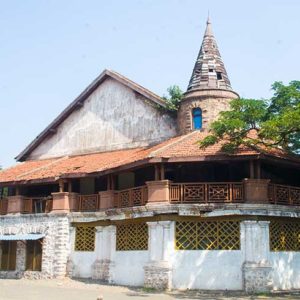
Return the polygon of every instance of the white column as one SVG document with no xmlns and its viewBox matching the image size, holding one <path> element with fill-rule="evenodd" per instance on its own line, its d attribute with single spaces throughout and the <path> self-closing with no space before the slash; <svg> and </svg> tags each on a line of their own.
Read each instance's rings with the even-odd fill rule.
<svg viewBox="0 0 300 300">
<path fill-rule="evenodd" d="M 269 259 L 269 221 L 245 221 L 241 223 L 242 233 L 243 231 L 242 238 L 242 250 L 244 253 L 245 261 L 258 263 L 267 262 Z"/>
<path fill-rule="evenodd" d="M 112 262 L 114 262 L 115 258 L 116 248 L 116 226 L 112 225 L 106 227 L 106 241 L 107 245 L 106 250 L 106 258 L 110 260 Z"/>
<path fill-rule="evenodd" d="M 148 246 L 149 254 L 149 263 L 145 267 L 145 286 L 160 289 L 170 289 L 172 280 L 171 279 L 171 270 L 169 262 L 170 257 L 171 231 L 171 221 L 160 221 L 158 222 L 148 222 L 149 234 Z"/>
<path fill-rule="evenodd" d="M 244 289 L 248 292 L 260 292 L 269 291 L 272 287 L 272 267 L 269 261 L 269 221 L 254 221 L 243 221 L 241 224 L 241 238 L 242 250 L 244 253 L 243 276 L 244 282 Z"/>
<path fill-rule="evenodd" d="M 99 279 L 111 283 L 113 282 L 113 270 L 115 253 L 116 243 L 116 227 L 111 225 L 112 226 L 100 226 L 96 227 L 96 245 L 95 249 L 96 253 L 96 259 L 93 265 L 93 273 L 92 277 L 95 279 Z"/>
<path fill-rule="evenodd" d="M 101 260 L 103 258 L 104 246 L 104 240 L 103 235 L 104 227 L 102 226 L 98 226 L 95 228 L 96 230 L 95 246 L 96 258 L 97 260 Z"/>
<path fill-rule="evenodd" d="M 170 259 L 170 255 L 173 249 L 172 248 L 172 241 L 173 241 L 171 233 L 171 227 L 172 221 L 160 221 L 159 223 L 163 228 L 163 246 L 162 244 L 163 250 L 162 260 L 164 261 L 168 261 L 168 263 Z"/>
<path fill-rule="evenodd" d="M 162 226 L 160 226 L 158 222 L 147 222 L 149 233 L 148 243 L 149 257 L 150 262 L 159 261 L 163 259 L 163 247 L 162 249 L 163 243 L 163 230 Z"/>
</svg>

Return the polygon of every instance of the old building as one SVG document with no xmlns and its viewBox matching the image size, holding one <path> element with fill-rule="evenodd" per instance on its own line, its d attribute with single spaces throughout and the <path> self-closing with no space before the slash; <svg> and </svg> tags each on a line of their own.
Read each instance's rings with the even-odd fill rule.
<svg viewBox="0 0 300 300">
<path fill-rule="evenodd" d="M 160 288 L 175 288 L 259 291 L 300 288 L 300 194 L 299 181 L 300 160 L 279 150 L 263 150 L 241 147 L 234 156 L 222 153 L 220 144 L 201 150 L 196 142 L 207 136 L 209 124 L 216 119 L 220 111 L 228 109 L 230 100 L 239 96 L 233 91 L 209 21 L 208 21 L 201 48 L 187 89 L 176 117 L 165 110 L 165 102 L 155 94 L 115 72 L 106 70 L 87 87 L 16 159 L 21 163 L 0 172 L 1 199 L 0 204 L 0 278 L 20 278 L 89 277 L 111 283 Z"/>
</svg>

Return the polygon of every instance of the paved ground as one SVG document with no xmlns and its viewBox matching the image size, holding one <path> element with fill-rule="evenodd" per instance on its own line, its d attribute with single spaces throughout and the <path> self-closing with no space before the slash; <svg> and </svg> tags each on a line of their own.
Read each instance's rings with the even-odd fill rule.
<svg viewBox="0 0 300 300">
<path fill-rule="evenodd" d="M 157 293 L 150 290 L 130 288 L 115 286 L 100 285 L 91 281 L 79 281 L 67 279 L 61 280 L 23 280 L 0 280 L 0 300 L 95 300 L 102 296 L 104 300 L 176 300 L 182 299 L 187 300 L 201 299 L 210 300 L 216 300 L 233 299 L 237 300 L 254 299 L 280 299 L 285 300 L 296 299 L 300 299 L 300 292 L 296 292 L 289 294 L 281 294 L 277 293 L 270 295 L 264 295 L 246 296 L 239 293 L 210 293 L 190 291 L 186 292 Z"/>
</svg>

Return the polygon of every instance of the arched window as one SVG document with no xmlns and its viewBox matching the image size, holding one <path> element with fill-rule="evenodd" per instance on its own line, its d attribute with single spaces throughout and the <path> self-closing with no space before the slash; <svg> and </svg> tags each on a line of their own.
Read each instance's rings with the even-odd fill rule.
<svg viewBox="0 0 300 300">
<path fill-rule="evenodd" d="M 194 108 L 192 112 L 193 120 L 193 129 L 201 129 L 202 127 L 202 110 L 199 108 Z"/>
</svg>

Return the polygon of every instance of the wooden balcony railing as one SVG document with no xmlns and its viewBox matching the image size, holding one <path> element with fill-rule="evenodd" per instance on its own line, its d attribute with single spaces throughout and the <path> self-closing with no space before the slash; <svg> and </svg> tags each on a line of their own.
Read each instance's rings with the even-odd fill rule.
<svg viewBox="0 0 300 300">
<path fill-rule="evenodd" d="M 148 191 L 147 186 L 140 186 L 142 187 L 137 187 L 124 190 L 118 191 L 115 192 L 114 203 L 115 201 L 114 206 L 116 208 L 131 207 L 138 206 L 142 206 L 146 204 L 148 199 Z"/>
<path fill-rule="evenodd" d="M 0 199 L 0 215 L 5 215 L 7 213 L 8 203 L 8 199 L 4 198 L 5 199 Z"/>
<path fill-rule="evenodd" d="M 100 206 L 100 195 L 98 194 L 92 194 L 90 195 L 79 195 L 79 197 L 78 202 L 79 200 L 78 206 L 78 210 L 81 211 L 95 211 L 99 210 Z"/>
<path fill-rule="evenodd" d="M 27 214 L 47 213 L 48 213 L 52 210 L 52 206 L 53 202 L 51 198 L 47 197 L 34 197 L 28 198 L 30 197 L 25 197 L 23 200 L 24 206 L 23 204 L 23 209 L 22 213 Z"/>
<path fill-rule="evenodd" d="M 300 205 L 300 188 L 291 186 L 275 184 L 269 184 L 268 191 L 269 202 L 272 204 L 287 205 Z"/>
<path fill-rule="evenodd" d="M 233 203 L 237 203 L 244 202 L 243 191 L 243 185 L 241 182 L 221 183 L 201 183 L 190 183 L 170 184 L 170 203 Z"/>
</svg>

